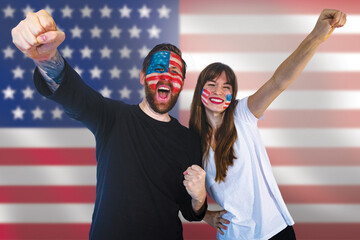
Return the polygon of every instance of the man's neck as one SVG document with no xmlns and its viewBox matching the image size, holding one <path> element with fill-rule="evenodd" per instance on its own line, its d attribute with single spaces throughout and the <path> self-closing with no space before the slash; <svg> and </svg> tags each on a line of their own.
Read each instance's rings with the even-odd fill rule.
<svg viewBox="0 0 360 240">
<path fill-rule="evenodd" d="M 150 106 L 147 101 L 145 97 L 142 102 L 139 105 L 142 111 L 149 116 L 154 119 L 159 121 L 166 122 L 170 122 L 171 119 L 168 113 L 163 113 L 163 114 L 155 112 Z"/>
</svg>

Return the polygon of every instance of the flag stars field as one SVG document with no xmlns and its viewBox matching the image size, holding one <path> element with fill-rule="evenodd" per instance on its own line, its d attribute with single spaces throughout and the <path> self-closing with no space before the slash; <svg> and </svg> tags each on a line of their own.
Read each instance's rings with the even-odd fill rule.
<svg viewBox="0 0 360 240">
<path fill-rule="evenodd" d="M 73 9 L 71 8 L 67 5 L 66 4 L 65 8 L 61 9 L 63 19 L 64 18 L 72 18 Z"/>
<path fill-rule="evenodd" d="M 120 99 L 130 99 L 130 95 L 132 91 L 125 86 L 120 90 L 119 91 L 120 95 Z"/>
<path fill-rule="evenodd" d="M 83 29 L 79 28 L 78 25 L 74 25 L 76 26 L 70 30 L 72 35 L 72 38 L 77 38 L 81 39 L 82 37 L 81 35 L 83 31 Z"/>
<path fill-rule="evenodd" d="M 61 49 L 60 50 L 61 53 L 64 58 L 71 59 L 72 57 L 72 53 L 73 55 L 74 50 L 72 49 L 67 45 L 66 44 L 65 48 Z"/>
<path fill-rule="evenodd" d="M 122 31 L 123 30 L 119 28 L 115 25 L 114 24 L 113 28 L 109 29 L 109 31 L 112 39 L 113 38 L 120 38 L 120 36 Z"/>
<path fill-rule="evenodd" d="M 13 18 L 14 16 L 15 9 L 13 8 L 9 5 L 7 5 L 7 7 L 1 10 L 4 12 L 4 18 Z"/>
<path fill-rule="evenodd" d="M 82 18 L 91 18 L 91 16 L 93 9 L 88 7 L 88 5 L 85 5 L 84 8 L 80 9 L 82 16 Z"/>
<path fill-rule="evenodd" d="M 132 9 L 128 8 L 127 5 L 125 5 L 120 9 L 119 10 L 121 18 L 130 18 L 131 16 Z"/>
<path fill-rule="evenodd" d="M 150 14 L 152 10 L 145 5 L 143 5 L 142 8 L 138 9 L 140 19 L 141 18 L 150 18 Z"/>
<path fill-rule="evenodd" d="M 36 119 L 41 119 L 39 120 L 43 119 L 43 117 L 44 111 L 37 106 L 34 110 L 31 111 L 33 115 L 33 119 L 35 120 Z"/>
<path fill-rule="evenodd" d="M 29 87 L 31 86 L 27 86 L 26 89 L 22 90 L 23 95 L 23 99 L 33 99 L 33 94 L 36 92 L 31 88 Z"/>
<path fill-rule="evenodd" d="M 4 100 L 9 99 L 14 99 L 14 95 L 16 92 L 17 91 L 13 89 L 9 86 L 7 86 L 7 88 L 3 90 L 2 91 L 4 95 Z"/>
</svg>

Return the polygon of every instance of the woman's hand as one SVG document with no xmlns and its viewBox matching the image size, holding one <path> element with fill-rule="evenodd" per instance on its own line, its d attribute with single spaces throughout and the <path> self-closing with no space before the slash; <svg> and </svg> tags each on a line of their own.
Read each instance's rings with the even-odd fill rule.
<svg viewBox="0 0 360 240">
<path fill-rule="evenodd" d="M 226 210 L 216 211 L 211 211 L 207 210 L 206 214 L 203 220 L 216 229 L 220 234 L 224 235 L 224 232 L 221 230 L 227 230 L 227 226 L 223 225 L 225 224 L 229 224 L 231 222 L 221 217 L 227 212 Z"/>
</svg>

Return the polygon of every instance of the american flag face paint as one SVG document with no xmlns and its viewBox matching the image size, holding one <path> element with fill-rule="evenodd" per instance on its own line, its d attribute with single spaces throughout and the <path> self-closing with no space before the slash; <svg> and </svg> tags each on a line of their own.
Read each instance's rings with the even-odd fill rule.
<svg viewBox="0 0 360 240">
<path fill-rule="evenodd" d="M 173 93 L 178 93 L 181 89 L 183 84 L 182 69 L 182 62 L 180 57 L 176 54 L 172 52 L 166 51 L 159 51 L 152 56 L 151 61 L 146 73 L 146 80 L 151 89 L 155 91 L 157 85 L 159 81 L 169 82 L 171 84 Z"/>
<path fill-rule="evenodd" d="M 227 94 L 226 97 L 226 99 L 224 103 L 223 109 L 224 109 L 228 108 L 231 102 L 232 96 L 231 94 Z"/>
<path fill-rule="evenodd" d="M 207 106 L 208 104 L 209 99 L 208 98 L 210 94 L 209 90 L 203 88 L 202 91 L 201 96 L 201 100 L 204 105 Z"/>
</svg>

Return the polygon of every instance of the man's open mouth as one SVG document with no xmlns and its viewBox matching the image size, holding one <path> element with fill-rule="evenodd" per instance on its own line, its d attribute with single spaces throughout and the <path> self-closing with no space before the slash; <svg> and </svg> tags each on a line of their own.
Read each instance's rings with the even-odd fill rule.
<svg viewBox="0 0 360 240">
<path fill-rule="evenodd" d="M 162 101 L 166 101 L 170 96 L 171 95 L 171 91 L 170 86 L 164 85 L 162 85 L 158 87 L 156 93 L 158 94 L 156 94 L 158 98 L 158 100 Z"/>
</svg>

